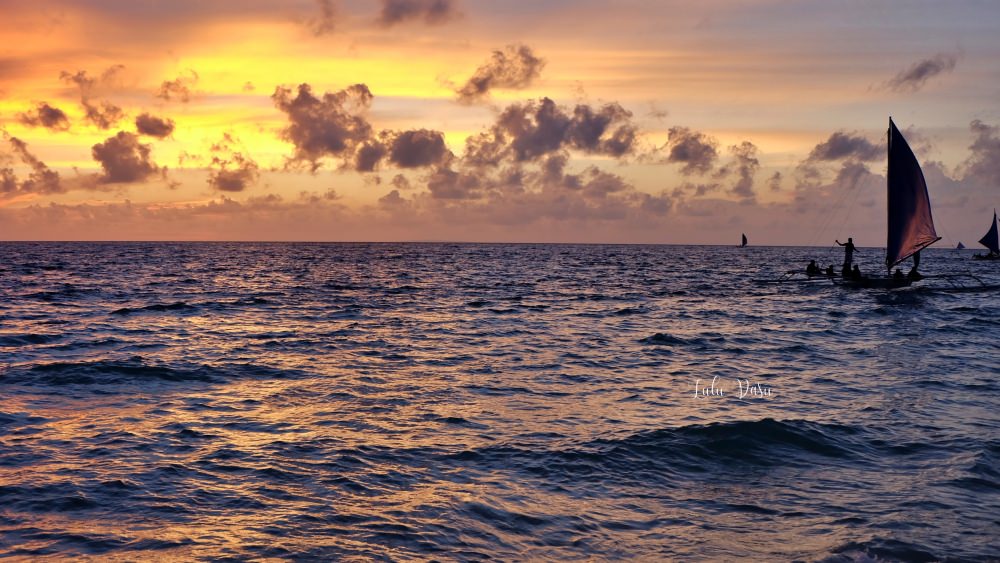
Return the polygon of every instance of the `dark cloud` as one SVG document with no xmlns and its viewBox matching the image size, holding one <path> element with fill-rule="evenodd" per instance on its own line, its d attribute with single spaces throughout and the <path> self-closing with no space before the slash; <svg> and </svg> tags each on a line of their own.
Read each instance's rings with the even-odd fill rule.
<svg viewBox="0 0 1000 563">
<path fill-rule="evenodd" d="M 452 0 L 382 0 L 382 8 L 377 21 L 386 27 L 409 21 L 422 20 L 429 25 L 438 24 L 448 21 L 458 15 Z"/>
<path fill-rule="evenodd" d="M 433 198 L 442 199 L 471 199 L 479 196 L 480 181 L 477 175 L 466 172 L 457 172 L 447 168 L 442 168 L 433 172 L 427 180 L 427 186 Z"/>
<path fill-rule="evenodd" d="M 916 62 L 906 69 L 900 72 L 886 83 L 889 89 L 899 92 L 915 92 L 922 88 L 929 79 L 944 73 L 952 71 L 957 64 L 958 56 L 954 54 L 941 53 L 929 58 Z"/>
<path fill-rule="evenodd" d="M 511 105 L 502 112 L 489 133 L 481 134 L 466 140 L 467 158 L 472 162 L 494 165 L 510 153 L 517 162 L 532 161 L 565 149 L 574 149 L 590 154 L 601 154 L 618 158 L 630 153 L 634 150 L 638 130 L 631 120 L 632 114 L 614 102 L 597 109 L 587 105 L 577 105 L 571 113 L 548 98 L 539 101 Z"/>
<path fill-rule="evenodd" d="M 970 128 L 975 137 L 973 142 L 969 147 L 971 153 L 969 157 L 960 168 L 965 178 L 985 185 L 994 186 L 1000 185 L 1000 128 L 988 125 L 979 120 L 975 120 L 970 123 Z"/>
<path fill-rule="evenodd" d="M 14 155 L 24 164 L 30 168 L 29 176 L 25 180 L 18 182 L 13 170 L 9 168 L 0 169 L 0 190 L 7 195 L 15 195 L 19 193 L 28 193 L 47 194 L 60 193 L 66 191 L 61 182 L 60 175 L 51 169 L 28 149 L 28 144 L 17 138 L 4 134 Z"/>
<path fill-rule="evenodd" d="M 667 162 L 683 164 L 681 171 L 682 175 L 703 174 L 711 170 L 718 157 L 717 141 L 700 132 L 694 131 L 687 127 L 672 127 L 668 133 L 668 141 L 663 148 L 668 149 Z"/>
<path fill-rule="evenodd" d="M 871 161 L 882 157 L 885 153 L 885 147 L 873 144 L 867 139 L 858 135 L 853 135 L 843 132 L 835 132 L 825 141 L 815 146 L 806 159 L 813 162 L 820 161 L 834 161 L 844 159 L 853 159 L 861 161 Z"/>
<path fill-rule="evenodd" d="M 44 102 L 38 104 L 34 110 L 19 115 L 19 121 L 24 124 L 29 126 L 36 127 L 40 126 L 55 131 L 64 131 L 70 128 L 70 124 L 69 119 L 63 111 Z"/>
<path fill-rule="evenodd" d="M 92 148 L 93 159 L 100 163 L 104 171 L 103 175 L 100 179 L 100 183 L 129 183 L 142 181 L 155 174 L 163 171 L 152 161 L 150 145 L 140 143 L 137 135 L 129 132 L 119 131 L 116 135 L 107 139 L 102 143 L 95 144 Z"/>
<path fill-rule="evenodd" d="M 172 134 L 175 127 L 173 120 L 166 118 L 155 117 L 148 113 L 143 113 L 136 117 L 135 123 L 138 133 L 158 138 L 164 138 Z"/>
<path fill-rule="evenodd" d="M 392 141 L 389 156 L 390 162 L 402 168 L 414 168 L 441 164 L 450 154 L 445 144 L 444 137 L 441 132 L 423 129 L 406 131 L 398 134 Z"/>
<path fill-rule="evenodd" d="M 471 103 L 487 97 L 490 91 L 497 88 L 512 89 L 522 89 L 527 87 L 540 76 L 541 71 L 545 64 L 544 60 L 536 56 L 527 45 L 509 45 L 503 50 L 493 51 L 491 59 L 486 63 L 478 68 L 466 84 L 456 91 L 459 100 L 465 103 Z"/>
<path fill-rule="evenodd" d="M 320 36 L 332 33 L 335 30 L 336 6 L 333 0 L 317 0 L 319 15 L 310 21 L 310 27 L 315 36 Z"/>
<path fill-rule="evenodd" d="M 90 77 L 84 69 L 73 74 L 66 71 L 61 72 L 60 77 L 64 82 L 77 86 L 80 96 L 80 103 L 85 111 L 85 120 L 103 130 L 111 128 L 124 118 L 125 114 L 119 106 L 105 100 L 94 101 L 93 97 L 96 89 L 114 85 L 119 74 L 125 67 L 121 64 L 110 67 L 102 73 L 100 77 Z"/>
<path fill-rule="evenodd" d="M 281 137 L 295 146 L 293 161 L 310 163 L 313 171 L 319 168 L 321 159 L 325 157 L 339 158 L 346 161 L 352 157 L 356 148 L 372 138 L 373 130 L 365 115 L 372 102 L 373 97 L 366 85 L 356 84 L 338 92 L 326 93 L 320 98 L 316 97 L 308 84 L 300 84 L 294 97 L 291 88 L 277 87 L 272 97 L 277 108 L 287 114 L 290 124 L 281 131 Z"/>
<path fill-rule="evenodd" d="M 619 157 L 631 152 L 636 142 L 638 128 L 630 122 L 632 114 L 615 102 L 604 106 L 597 110 L 587 105 L 577 105 L 574 109 L 573 119 L 568 134 L 568 140 L 573 147 L 589 153 L 596 153 Z"/>
<path fill-rule="evenodd" d="M 229 192 L 240 192 L 255 184 L 259 178 L 259 165 L 242 150 L 234 149 L 240 143 L 227 132 L 221 141 L 213 145 L 210 150 L 213 154 L 208 181 L 209 185 L 217 190 Z"/>
<path fill-rule="evenodd" d="M 197 83 L 199 79 L 199 75 L 193 70 L 188 69 L 185 74 L 179 75 L 176 79 L 172 80 L 163 81 L 159 89 L 153 96 L 168 101 L 178 101 L 182 103 L 186 103 L 190 101 L 192 93 L 192 89 Z"/>
<path fill-rule="evenodd" d="M 370 140 L 359 147 L 355 156 L 355 170 L 362 172 L 371 172 L 375 170 L 378 165 L 388 152 L 388 149 L 384 143 L 377 140 Z"/>
</svg>

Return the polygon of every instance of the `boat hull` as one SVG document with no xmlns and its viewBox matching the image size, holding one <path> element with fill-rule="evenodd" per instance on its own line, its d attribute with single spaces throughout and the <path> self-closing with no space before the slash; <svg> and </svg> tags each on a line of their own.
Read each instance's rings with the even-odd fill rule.
<svg viewBox="0 0 1000 563">
<path fill-rule="evenodd" d="M 842 278 L 835 281 L 840 286 L 857 289 L 892 289 L 909 287 L 915 280 L 908 278 L 874 277 L 867 277 L 859 279 Z"/>
</svg>

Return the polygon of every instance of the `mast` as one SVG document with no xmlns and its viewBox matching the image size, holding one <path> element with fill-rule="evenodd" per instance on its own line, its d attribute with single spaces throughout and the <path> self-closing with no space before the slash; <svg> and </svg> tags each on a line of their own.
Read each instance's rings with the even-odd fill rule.
<svg viewBox="0 0 1000 563">
<path fill-rule="evenodd" d="M 926 183 L 917 159 L 890 117 L 888 136 L 887 209 L 887 230 L 886 265 L 889 271 L 900 262 L 939 240 L 934 226 Z"/>
</svg>

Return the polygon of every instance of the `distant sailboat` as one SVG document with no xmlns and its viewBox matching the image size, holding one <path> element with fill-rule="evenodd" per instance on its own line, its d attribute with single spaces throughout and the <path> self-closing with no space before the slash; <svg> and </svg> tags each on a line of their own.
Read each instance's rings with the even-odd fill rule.
<svg viewBox="0 0 1000 563">
<path fill-rule="evenodd" d="M 890 118 L 888 136 L 887 212 L 887 240 L 885 264 L 889 273 L 901 262 L 939 240 L 934 226 L 926 183 L 917 159 L 903 137 Z M 884 277 L 863 277 L 859 279 L 845 279 L 845 284 L 855 287 L 882 287 L 887 288 L 908 286 L 913 281 L 907 277 L 888 276 Z"/>
<path fill-rule="evenodd" d="M 742 248 L 746 247 L 748 245 L 748 241 L 747 237 L 744 232 L 744 234 L 742 234 L 742 241 L 740 246 L 738 247 Z"/>
<path fill-rule="evenodd" d="M 959 241 L 956 247 L 957 250 L 963 250 L 966 248 L 964 244 L 960 241 Z"/>
<path fill-rule="evenodd" d="M 994 216 L 989 230 L 983 238 L 979 240 L 979 243 L 991 251 L 987 255 L 976 254 L 973 258 L 981 260 L 995 260 L 1000 259 L 1000 232 L 998 232 L 997 217 L 996 209 L 994 212 Z"/>
</svg>

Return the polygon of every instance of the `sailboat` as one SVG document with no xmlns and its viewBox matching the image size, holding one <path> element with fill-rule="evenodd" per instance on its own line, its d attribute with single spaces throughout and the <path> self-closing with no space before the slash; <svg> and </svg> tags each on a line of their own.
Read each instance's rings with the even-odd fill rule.
<svg viewBox="0 0 1000 563">
<path fill-rule="evenodd" d="M 748 241 L 747 237 L 744 232 L 744 234 L 742 234 L 742 241 L 739 247 L 742 248 L 746 247 L 748 245 Z"/>
<path fill-rule="evenodd" d="M 998 232 L 997 219 L 997 213 L 994 209 L 994 216 L 989 230 L 983 238 L 978 242 L 991 251 L 986 255 L 978 254 L 974 255 L 974 259 L 981 260 L 996 260 L 1000 259 L 1000 232 Z"/>
<path fill-rule="evenodd" d="M 956 250 L 963 250 L 966 248 L 964 244 L 963 244 L 960 240 L 956 246 Z"/>
<path fill-rule="evenodd" d="M 937 234 L 934 226 L 926 183 L 917 159 L 890 117 L 888 135 L 887 214 L 887 239 L 885 264 L 889 273 L 901 262 L 941 239 Z M 906 276 L 887 276 L 885 277 L 864 277 L 860 279 L 844 279 L 842 284 L 854 287 L 874 287 L 889 288 L 909 286 L 913 280 Z"/>
</svg>

